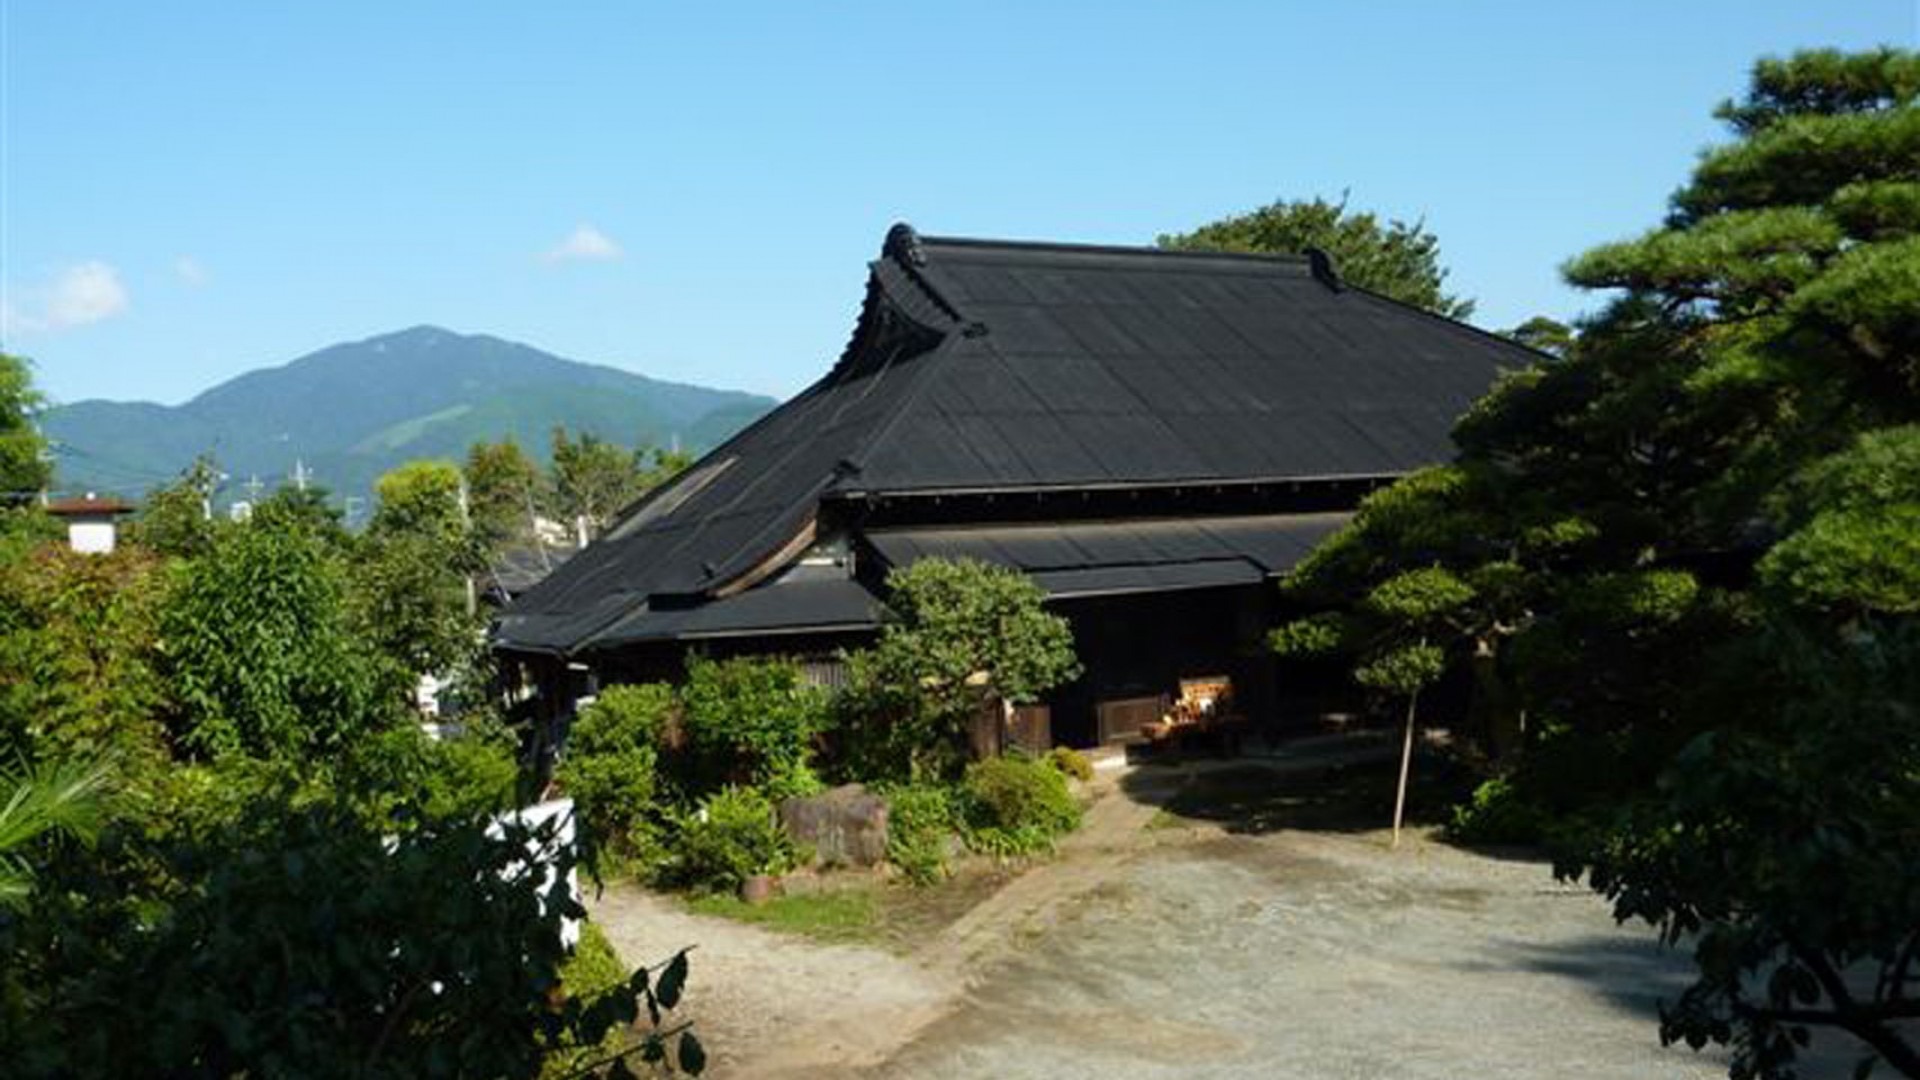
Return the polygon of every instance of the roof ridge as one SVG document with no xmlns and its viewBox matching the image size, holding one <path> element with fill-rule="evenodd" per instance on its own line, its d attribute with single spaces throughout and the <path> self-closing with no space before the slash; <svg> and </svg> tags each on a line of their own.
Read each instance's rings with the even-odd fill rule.
<svg viewBox="0 0 1920 1080">
<path fill-rule="evenodd" d="M 1530 354 L 1534 359 L 1551 361 L 1559 359 L 1554 355 L 1521 343 L 1498 332 L 1485 329 L 1461 319 L 1456 319 L 1343 279 L 1344 287 L 1393 307 L 1408 311 L 1451 328 L 1456 332 L 1462 332 L 1469 336 L 1506 346 L 1523 353 Z"/>
<path fill-rule="evenodd" d="M 1189 260 L 1220 259 L 1270 265 L 1306 267 L 1309 261 L 1308 252 L 1284 253 L 1252 252 L 1211 249 L 1170 248 L 1148 245 L 1101 244 L 943 236 L 916 235 L 916 240 L 923 245 L 984 249 L 999 248 L 1065 254 L 1140 256 Z"/>
</svg>

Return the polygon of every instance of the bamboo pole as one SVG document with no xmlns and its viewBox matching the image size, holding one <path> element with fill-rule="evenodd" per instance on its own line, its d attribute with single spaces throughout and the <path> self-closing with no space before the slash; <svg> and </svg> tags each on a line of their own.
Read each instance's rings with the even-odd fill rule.
<svg viewBox="0 0 1920 1080">
<path fill-rule="evenodd" d="M 1415 717 L 1419 693 L 1417 689 L 1409 695 L 1402 754 L 1400 764 L 1393 821 L 1391 848 L 1398 849 L 1401 835 L 1405 801 L 1408 786 L 1411 756 L 1413 751 Z"/>
</svg>

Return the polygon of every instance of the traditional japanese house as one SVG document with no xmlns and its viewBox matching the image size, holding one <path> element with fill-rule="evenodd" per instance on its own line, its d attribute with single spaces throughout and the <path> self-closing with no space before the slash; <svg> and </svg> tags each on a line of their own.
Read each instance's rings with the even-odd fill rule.
<svg viewBox="0 0 1920 1080">
<path fill-rule="evenodd" d="M 1342 522 L 1364 493 L 1450 455 L 1449 426 L 1503 367 L 1522 367 L 1537 356 L 1498 337 L 1346 284 L 1325 256 L 1283 257 L 927 237 L 898 224 L 873 263 L 855 333 L 837 363 L 816 383 L 629 508 L 604 535 L 511 604 L 497 621 L 496 647 L 530 674 L 555 711 L 590 683 L 673 677 L 688 651 L 786 653 L 812 660 L 829 681 L 834 650 L 870 639 L 883 620 L 887 571 L 930 556 L 972 557 L 1024 570 L 1072 622 L 1085 675 L 1050 702 L 1053 740 L 1083 746 L 1137 729 L 1140 701 L 1172 691 L 1183 676 L 1228 676 L 1241 709 L 1262 718 L 1275 712 L 1274 668 L 1264 643 L 1278 595 L 1271 583 Z"/>
</svg>

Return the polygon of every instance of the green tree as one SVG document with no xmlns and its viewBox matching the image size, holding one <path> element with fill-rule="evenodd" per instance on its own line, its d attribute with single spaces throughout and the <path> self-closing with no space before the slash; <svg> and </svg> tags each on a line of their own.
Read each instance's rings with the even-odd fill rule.
<svg viewBox="0 0 1920 1080">
<path fill-rule="evenodd" d="M 564 427 L 555 427 L 552 440 L 552 481 L 554 510 L 570 524 L 584 520 L 591 536 L 599 534 L 621 510 L 641 495 L 684 469 L 690 462 L 685 454 L 642 446 L 631 450 L 588 433 L 570 436 Z"/>
<path fill-rule="evenodd" d="M 697 655 L 689 658 L 686 681 L 681 691 L 682 723 L 695 764 L 693 780 L 702 793 L 727 783 L 762 787 L 774 798 L 812 794 L 820 786 L 810 767 L 814 740 L 827 725 L 825 693 L 805 683 L 798 665 L 784 658 L 744 657 L 716 661 Z"/>
<path fill-rule="evenodd" d="M 1447 271 L 1441 263 L 1438 239 L 1419 222 L 1382 221 L 1371 212 L 1351 212 L 1344 194 L 1338 203 L 1316 197 L 1309 201 L 1278 201 L 1252 211 L 1207 224 L 1187 233 L 1161 235 L 1157 241 L 1161 248 L 1287 254 L 1319 249 L 1330 255 L 1343 281 L 1450 318 L 1469 318 L 1475 304 L 1444 291 Z"/>
<path fill-rule="evenodd" d="M 357 551 L 350 578 L 350 608 L 357 632 L 400 668 L 414 676 L 444 672 L 474 657 L 480 647 L 480 622 L 472 591 L 472 577 L 483 565 L 466 509 L 462 475 L 453 465 L 437 462 L 410 462 L 383 475 L 376 484 L 380 503 Z"/>
<path fill-rule="evenodd" d="M 79 554 L 61 545 L 47 545 L 20 562 L 0 566 L 0 760 L 90 759 L 113 754 L 123 766 L 157 762 L 165 757 L 165 744 L 157 717 L 165 697 L 159 673 L 159 614 L 167 586 L 161 567 L 151 553 L 125 546 L 110 554 Z"/>
<path fill-rule="evenodd" d="M 1546 316 L 1535 316 L 1501 334 L 1526 347 L 1558 357 L 1565 356 L 1574 343 L 1576 332 L 1573 327 Z"/>
<path fill-rule="evenodd" d="M 365 645 L 348 623 L 342 567 L 321 538 L 306 530 L 245 526 L 222 529 L 209 552 L 185 565 L 161 612 L 164 671 L 173 704 L 173 726 L 185 748 L 201 756 L 234 753 L 283 761 L 312 762 L 338 752 L 346 743 L 392 724 L 403 686 L 397 670 Z"/>
<path fill-rule="evenodd" d="M 1295 577 L 1363 597 L 1406 575 L 1439 567 L 1475 594 L 1448 609 L 1453 631 L 1508 626 L 1494 664 L 1529 720 L 1510 789 L 1555 813 L 1562 873 L 1586 875 L 1622 916 L 1649 919 L 1669 942 L 1693 941 L 1701 979 L 1662 1016 L 1665 1039 L 1733 1044 L 1735 1076 L 1785 1077 L 1812 1027 L 1844 1027 L 1905 1074 L 1920 1075 L 1905 1023 L 1918 1015 L 1915 928 L 1920 926 L 1920 864 L 1907 857 L 1920 833 L 1919 761 L 1911 737 L 1913 619 L 1920 600 L 1915 428 L 1920 404 L 1920 56 L 1886 49 L 1853 55 L 1821 50 L 1757 64 L 1747 96 L 1720 107 L 1736 138 L 1704 156 L 1659 229 L 1571 260 L 1569 280 L 1614 295 L 1560 358 L 1505 378 L 1455 428 L 1460 461 L 1377 498 Z M 1425 613 L 1370 605 L 1289 632 L 1302 637 L 1361 619 L 1390 642 L 1433 628 Z M 1485 616 L 1473 615 L 1496 569 L 1503 600 Z M 1871 990 L 1835 979 L 1880 964 Z M 1396 522 L 1379 510 L 1397 501 L 1422 508 Z M 1447 663 L 1467 663 L 1475 649 L 1450 648 Z"/>
<path fill-rule="evenodd" d="M 1030 702 L 1079 675 L 1071 629 L 1065 619 L 1044 610 L 1045 593 L 1019 572 L 972 560 L 925 559 L 890 573 L 886 584 L 892 613 L 875 646 L 849 655 L 849 687 L 841 702 L 841 737 L 857 771 L 894 779 L 955 777 L 965 759 L 968 724 L 989 692 L 1015 704 Z"/>
<path fill-rule="evenodd" d="M 0 353 L 0 506 L 10 506 L 30 501 L 34 493 L 44 490 L 51 481 L 51 466 L 46 453 L 46 443 L 35 422 L 46 401 L 33 386 L 29 363 L 24 358 Z"/>
<path fill-rule="evenodd" d="M 218 525 L 212 515 L 211 500 L 222 476 L 213 458 L 203 454 L 196 458 L 173 484 L 149 492 L 128 531 L 128 540 L 163 555 L 190 558 L 206 554 L 212 548 Z"/>
<path fill-rule="evenodd" d="M 472 525 L 482 550 L 491 556 L 516 542 L 531 539 L 537 505 L 541 500 L 543 479 L 539 467 L 511 437 L 495 443 L 475 442 L 469 449 L 463 471 L 470 492 Z"/>
<path fill-rule="evenodd" d="M 330 505 L 330 493 L 325 487 L 310 484 L 306 486 L 282 485 L 266 498 L 253 505 L 251 519 L 269 527 L 290 528 L 304 530 L 320 537 L 331 547 L 344 551 L 350 544 L 342 511 Z"/>
<path fill-rule="evenodd" d="M 101 857 L 46 861 L 38 870 L 23 918 L 0 920 L 0 1039 L 14 1075 L 493 1077 L 540 1077 L 551 1054 L 582 1072 L 620 1060 L 634 1068 L 669 1060 L 688 1073 L 702 1071 L 706 1054 L 685 1023 L 668 1021 L 688 977 L 687 953 L 613 981 L 599 994 L 569 997 L 561 922 L 586 914 L 564 885 L 574 861 L 553 826 L 466 819 L 428 824 L 395 835 L 334 802 L 291 808 L 276 795 L 251 802 L 231 823 L 156 845 L 126 830 L 100 837 Z M 602 1059 L 582 1061 L 578 1048 L 604 1046 Z"/>
</svg>

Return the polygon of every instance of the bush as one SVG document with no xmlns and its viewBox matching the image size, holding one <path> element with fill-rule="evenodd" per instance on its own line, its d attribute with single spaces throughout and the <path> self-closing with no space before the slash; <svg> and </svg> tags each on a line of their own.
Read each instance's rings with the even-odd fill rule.
<svg viewBox="0 0 1920 1080">
<path fill-rule="evenodd" d="M 931 884 L 947 876 L 948 839 L 964 827 L 962 799 L 957 789 L 947 786 L 924 784 L 899 787 L 884 794 L 888 805 L 888 859 L 915 885 Z"/>
<path fill-rule="evenodd" d="M 689 792 L 705 792 L 725 783 L 780 788 L 783 794 L 804 793 L 812 774 L 807 767 L 815 739 L 826 726 L 828 701 L 824 692 L 805 684 L 798 664 L 779 658 L 744 657 L 713 662 L 697 655 L 689 659 L 687 679 L 681 693 L 684 729 L 692 750 L 692 775 L 687 777 Z"/>
<path fill-rule="evenodd" d="M 1045 761 L 1011 755 L 976 762 L 966 769 L 965 789 L 974 804 L 973 823 L 976 827 L 1016 830 L 1032 827 L 1050 836 L 1072 831 L 1079 826 L 1081 810 L 1067 786 L 1064 775 Z"/>
<path fill-rule="evenodd" d="M 729 786 L 706 798 L 697 814 L 681 816 L 665 869 L 670 882 L 706 891 L 734 891 L 752 875 L 784 873 L 796 864 L 796 851 L 776 818 L 774 804 L 757 789 Z"/>
<path fill-rule="evenodd" d="M 1481 783 L 1473 792 L 1468 802 L 1453 807 L 1446 833 L 1449 839 L 1457 842 L 1498 844 L 1538 842 L 1546 831 L 1546 816 L 1542 810 L 1524 797 L 1510 781 L 1504 778 L 1494 778 Z"/>
<path fill-rule="evenodd" d="M 1079 751 L 1068 747 L 1060 746 L 1051 749 L 1046 756 L 1046 761 L 1064 775 L 1082 782 L 1092 781 L 1094 774 L 1093 766 L 1086 755 Z"/>
<path fill-rule="evenodd" d="M 590 1004 L 625 988 L 631 973 L 596 923 L 582 922 L 580 937 L 571 955 L 561 964 L 558 972 L 561 998 Z M 582 1075 L 584 1068 L 610 1057 L 628 1041 L 627 1033 L 616 1028 L 596 1046 L 580 1047 L 570 1038 L 563 1037 L 559 1048 L 549 1052 L 540 1072 L 541 1080 L 561 1080 Z"/>
<path fill-rule="evenodd" d="M 627 855 L 651 848 L 662 814 L 657 798 L 658 742 L 671 720 L 675 708 L 672 688 L 662 684 L 611 686 L 580 714 L 573 726 L 556 775 L 564 791 L 574 799 L 582 824 L 590 831 L 595 842 Z"/>
<path fill-rule="evenodd" d="M 391 828 L 407 820 L 471 819 L 509 809 L 515 801 L 519 772 L 512 736 L 496 724 L 479 721 L 462 734 L 435 740 L 414 723 L 397 726 L 350 749 L 340 764 L 332 786 L 372 824 Z"/>
</svg>

